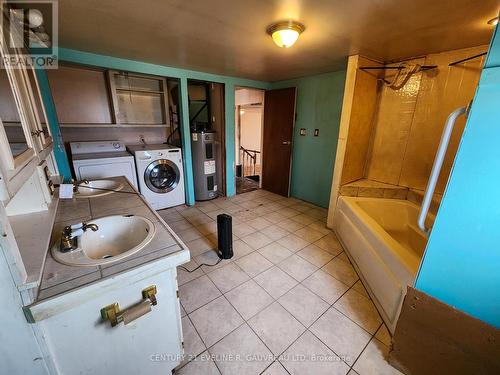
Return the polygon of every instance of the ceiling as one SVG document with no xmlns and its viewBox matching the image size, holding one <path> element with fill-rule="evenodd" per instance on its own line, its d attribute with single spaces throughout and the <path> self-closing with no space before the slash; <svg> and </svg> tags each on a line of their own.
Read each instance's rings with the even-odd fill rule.
<svg viewBox="0 0 500 375">
<path fill-rule="evenodd" d="M 500 7 L 499 0 L 245 0 L 85 0 L 59 0 L 59 38 L 61 46 L 85 51 L 165 65 L 214 73 L 268 81 L 274 81 L 338 70 L 345 67 L 346 56 L 359 53 L 381 61 L 390 61 L 448 50 L 487 44 L 494 29 L 485 22 L 496 16 Z M 283 19 L 294 19 L 306 24 L 306 30 L 291 49 L 279 49 L 265 32 L 268 24 Z"/>
</svg>

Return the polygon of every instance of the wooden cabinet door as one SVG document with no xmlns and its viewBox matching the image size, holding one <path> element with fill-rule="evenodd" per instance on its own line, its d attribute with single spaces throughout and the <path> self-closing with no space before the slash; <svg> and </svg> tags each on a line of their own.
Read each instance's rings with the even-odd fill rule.
<svg viewBox="0 0 500 375">
<path fill-rule="evenodd" d="M 292 145 L 293 131 L 295 119 L 295 109 L 296 87 L 286 88 L 266 91 L 264 105 L 264 114 L 262 180 L 262 188 L 277 194 L 284 196 L 289 196 L 290 179 L 292 155 Z"/>
</svg>

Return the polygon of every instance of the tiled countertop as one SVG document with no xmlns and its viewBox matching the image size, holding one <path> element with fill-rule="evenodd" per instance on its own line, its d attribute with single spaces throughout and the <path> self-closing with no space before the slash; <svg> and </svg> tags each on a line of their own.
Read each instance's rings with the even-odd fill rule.
<svg viewBox="0 0 500 375">
<path fill-rule="evenodd" d="M 46 258 L 37 300 L 37 302 L 88 284 L 98 282 L 103 279 L 175 253 L 181 251 L 188 251 L 186 246 L 182 242 L 154 211 L 145 202 L 124 177 L 118 177 L 112 179 L 122 182 L 125 186 L 121 191 L 100 197 L 60 200 L 50 243 L 50 247 Z M 58 243 L 64 226 L 116 214 L 131 214 L 144 216 L 152 221 L 156 228 L 156 232 L 152 240 L 146 247 L 135 254 L 121 261 L 107 265 L 92 267 L 80 267 L 63 265 L 52 258 L 51 247 Z"/>
</svg>

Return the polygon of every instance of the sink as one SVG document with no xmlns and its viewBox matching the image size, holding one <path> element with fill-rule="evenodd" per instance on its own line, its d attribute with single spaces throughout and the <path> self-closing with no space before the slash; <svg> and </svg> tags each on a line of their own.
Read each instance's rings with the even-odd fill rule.
<svg viewBox="0 0 500 375">
<path fill-rule="evenodd" d="M 145 247 L 153 239 L 156 229 L 154 223 L 150 220 L 144 217 L 136 215 L 113 215 L 89 221 L 87 224 L 95 224 L 99 227 L 97 231 L 87 230 L 81 236 L 77 237 L 77 249 L 66 253 L 60 252 L 60 240 L 57 240 L 51 250 L 53 258 L 60 263 L 73 266 L 93 266 L 109 264 L 126 258 L 136 253 Z"/>
<path fill-rule="evenodd" d="M 80 183 L 78 187 L 78 191 L 74 195 L 75 198 L 83 198 L 98 197 L 111 194 L 115 191 L 107 191 L 112 190 L 118 191 L 122 190 L 124 186 L 123 183 L 118 182 L 111 180 L 92 180 L 87 183 Z M 105 190 L 99 190 L 101 189 L 107 189 Z"/>
</svg>

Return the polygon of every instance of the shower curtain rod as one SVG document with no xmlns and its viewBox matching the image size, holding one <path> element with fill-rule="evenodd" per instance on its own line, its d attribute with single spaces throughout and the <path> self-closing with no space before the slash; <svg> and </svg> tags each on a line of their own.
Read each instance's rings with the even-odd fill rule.
<svg viewBox="0 0 500 375">
<path fill-rule="evenodd" d="M 402 66 L 382 66 L 380 67 L 361 67 L 358 69 L 365 70 L 400 70 L 406 67 Z M 437 68 L 437 65 L 423 65 L 422 67 L 421 65 L 421 70 L 428 70 L 432 69 Z"/>
<path fill-rule="evenodd" d="M 473 56 L 456 61 L 449 64 L 449 66 L 453 66 L 470 60 L 483 56 L 487 54 L 487 52 L 484 52 Z"/>
</svg>

